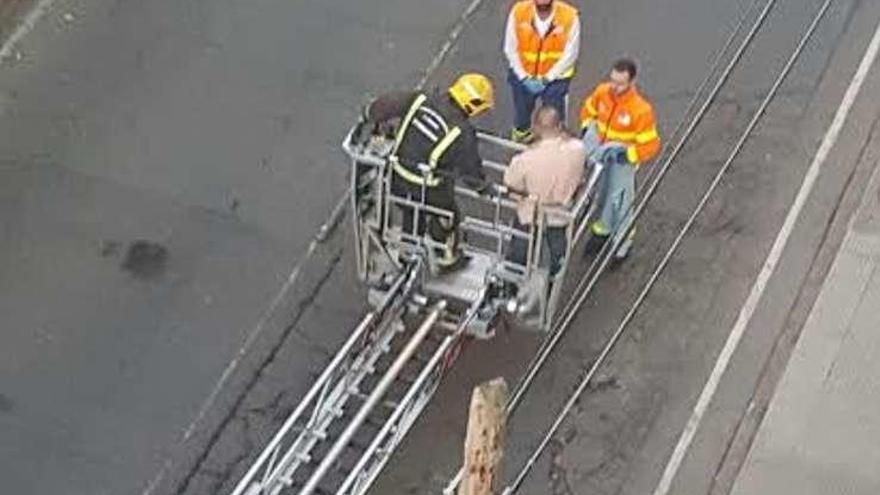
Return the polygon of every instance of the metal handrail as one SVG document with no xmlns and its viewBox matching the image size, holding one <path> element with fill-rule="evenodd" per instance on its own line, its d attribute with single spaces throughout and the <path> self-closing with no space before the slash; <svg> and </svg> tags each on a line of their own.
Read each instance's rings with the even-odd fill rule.
<svg viewBox="0 0 880 495">
<path fill-rule="evenodd" d="M 580 224 L 574 226 L 576 230 L 572 238 L 571 245 L 577 244 L 581 238 L 588 224 L 590 213 L 586 210 L 589 206 L 596 203 L 590 201 L 595 198 L 594 189 L 605 166 L 598 162 L 594 162 L 590 176 L 584 188 L 583 195 L 573 209 L 574 216 L 570 221 L 574 221 L 581 217 L 581 213 L 583 213 L 583 217 Z"/>
<path fill-rule="evenodd" d="M 490 222 L 477 218 L 466 216 L 462 221 L 461 226 L 471 228 L 472 230 L 484 232 L 488 234 L 491 230 L 497 232 L 501 235 L 507 235 L 520 238 L 526 240 L 530 238 L 529 234 L 521 230 L 505 225 L 494 225 Z"/>
<path fill-rule="evenodd" d="M 481 161 L 484 167 L 497 172 L 504 173 L 508 169 L 508 165 L 485 159 Z"/>
<path fill-rule="evenodd" d="M 372 312 L 367 314 L 349 338 L 306 395 L 292 414 L 288 418 L 255 462 L 236 486 L 231 495 L 242 495 L 250 484 L 257 472 L 270 457 L 276 455 L 277 449 L 287 434 L 304 413 L 306 409 L 318 396 L 326 383 L 340 364 L 374 321 L 376 313 Z"/>
<path fill-rule="evenodd" d="M 435 304 L 432 310 L 420 326 L 415 332 L 404 348 L 380 380 L 374 389 L 348 425 L 331 448 L 300 491 L 298 495 L 311 495 L 332 465 L 336 460 L 375 407 L 379 402 L 402 370 L 405 365 L 412 357 L 438 319 L 441 313 L 445 310 L 446 302 L 442 300 Z"/>
<path fill-rule="evenodd" d="M 351 155 L 356 155 L 359 162 L 364 163 L 378 167 L 386 167 L 386 159 L 371 155 L 361 154 L 354 150 L 350 142 L 351 130 L 343 143 L 344 150 Z M 513 149 L 520 150 L 525 149 L 525 147 L 514 142 L 483 133 L 478 133 L 479 138 Z M 493 202 L 493 200 L 471 189 L 456 185 L 455 192 L 460 195 L 488 203 Z M 567 208 L 555 206 L 547 206 L 538 204 L 538 207 L 542 208 L 546 213 L 550 213 L 570 219 L 574 217 L 571 210 Z M 507 170 L 507 165 L 487 160 L 483 160 L 483 165 L 491 169 L 497 170 L 502 172 Z M 503 204 L 506 208 L 515 209 L 517 205 L 517 202 L 508 198 L 503 198 Z"/>
<path fill-rule="evenodd" d="M 388 419 L 351 471 L 337 492 L 344 495 L 363 470 L 370 458 L 378 449 L 382 442 L 403 414 L 408 410 L 409 406 L 415 399 L 416 395 L 440 363 L 442 359 L 455 341 L 462 337 L 467 327 L 476 316 L 485 299 L 486 291 L 484 288 L 480 295 L 462 319 L 454 332 L 446 336 L 441 344 L 434 353 L 411 386 L 404 397 L 399 403 L 398 407 Z"/>
<path fill-rule="evenodd" d="M 477 191 L 461 184 L 455 184 L 454 193 L 457 197 L 469 199 L 483 206 L 491 206 L 494 210 L 492 222 L 483 221 L 481 217 L 465 216 L 460 225 L 493 239 L 496 244 L 494 251 L 499 257 L 503 256 L 503 246 L 512 237 L 528 240 L 526 270 L 529 275 L 540 259 L 543 246 L 543 235 L 549 217 L 555 219 L 554 224 L 560 222 L 565 229 L 569 251 L 586 235 L 595 196 L 595 188 L 602 171 L 602 164 L 594 164 L 591 173 L 570 205 L 547 205 L 537 201 L 537 197 L 504 185 L 494 185 L 487 191 Z M 384 203 L 402 205 L 413 209 L 415 219 L 421 218 L 421 213 L 450 216 L 451 212 L 423 202 L 393 195 L 390 190 L 390 177 L 382 173 Z M 524 197 L 534 205 L 533 218 L 527 231 L 521 232 L 500 221 L 502 217 L 507 219 L 510 212 L 516 213 Z M 480 131 L 477 136 L 481 141 L 502 147 L 514 153 L 526 149 L 524 145 Z M 379 154 L 356 153 L 355 161 L 387 170 L 387 159 Z M 502 173 L 508 169 L 507 164 L 483 159 L 483 164 L 487 169 Z M 455 181 L 455 175 L 431 169 L 424 165 L 418 165 L 423 173 L 435 173 Z M 431 242 L 426 242 L 423 235 L 404 240 L 416 240 L 414 246 L 424 248 L 432 246 Z M 387 230 L 390 208 L 384 208 L 385 220 L 384 225 Z M 343 146 L 351 155 L 354 151 L 347 141 Z"/>
<path fill-rule="evenodd" d="M 243 495 L 258 472 L 270 457 L 274 457 L 283 440 L 306 410 L 320 394 L 337 369 L 375 321 L 377 315 L 381 315 L 391 304 L 401 289 L 414 279 L 415 269 L 406 275 L 399 278 L 388 292 L 379 309 L 367 314 L 324 370 L 317 380 L 309 390 L 294 411 L 283 424 L 252 466 L 242 478 L 233 490 L 232 495 Z"/>
<path fill-rule="evenodd" d="M 477 131 L 477 135 L 478 139 L 497 145 L 512 151 L 523 151 L 527 149 L 527 145 L 493 135 L 484 131 Z"/>
</svg>

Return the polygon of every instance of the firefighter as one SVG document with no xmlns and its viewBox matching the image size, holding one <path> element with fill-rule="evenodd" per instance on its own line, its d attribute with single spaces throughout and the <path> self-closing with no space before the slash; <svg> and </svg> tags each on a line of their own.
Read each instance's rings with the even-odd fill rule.
<svg viewBox="0 0 880 495">
<path fill-rule="evenodd" d="M 372 133 L 393 124 L 393 147 L 389 159 L 392 170 L 391 190 L 394 195 L 419 203 L 424 191 L 426 204 L 452 213 L 451 217 L 431 214 L 415 216 L 412 208 L 403 207 L 404 227 L 409 233 L 421 236 L 427 232 L 431 239 L 445 245 L 437 253 L 435 260 L 440 269 L 452 270 L 461 266 L 462 259 L 458 247 L 458 230 L 459 214 L 454 195 L 455 179 L 460 178 L 471 187 L 482 190 L 486 188 L 476 131 L 469 119 L 482 113 L 494 106 L 494 89 L 488 78 L 481 74 L 469 73 L 461 76 L 444 92 L 425 93 L 417 91 L 387 93 L 371 102 L 365 110 L 363 120 Z"/>
<path fill-rule="evenodd" d="M 599 194 L 599 215 L 590 225 L 594 240 L 589 246 L 589 251 L 597 250 L 610 236 L 623 235 L 629 228 L 628 219 L 634 196 L 636 170 L 656 156 L 661 146 L 652 105 L 640 94 L 635 84 L 637 65 L 632 59 L 622 58 L 613 63 L 608 80 L 598 85 L 584 103 L 581 110 L 581 127 L 584 140 L 592 159 L 603 164 L 604 168 L 598 188 Z M 613 255 L 617 261 L 625 259 L 632 245 L 634 228 Z"/>
<path fill-rule="evenodd" d="M 514 5 L 508 17 L 503 48 L 509 67 L 508 80 L 512 90 L 515 117 L 511 137 L 514 141 L 523 142 L 530 140 L 530 121 L 537 99 L 541 99 L 542 104 L 554 107 L 565 120 L 567 96 L 571 80 L 574 75 L 580 42 L 580 22 L 577 9 L 562 0 L 521 0 Z"/>
</svg>

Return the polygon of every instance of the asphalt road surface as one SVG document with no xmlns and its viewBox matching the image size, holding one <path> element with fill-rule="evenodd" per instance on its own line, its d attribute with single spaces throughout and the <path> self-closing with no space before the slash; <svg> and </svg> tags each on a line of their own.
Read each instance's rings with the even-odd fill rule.
<svg viewBox="0 0 880 495">
<path fill-rule="evenodd" d="M 344 229 L 324 245 L 283 300 L 266 310 L 345 185 L 338 142 L 366 92 L 418 82 L 469 1 L 247 2 L 58 1 L 0 73 L 0 214 L 3 236 L 0 253 L 0 471 L 11 493 L 221 493 L 230 487 L 363 312 Z M 587 397 L 529 479 L 522 493 L 651 493 L 778 228 L 880 13 L 872 1 L 837 0 L 764 121 Z M 632 260 L 602 281 L 510 424 L 506 467 L 517 468 L 620 317 L 708 183 L 821 1 L 779 0 L 766 25 L 645 214 Z M 727 35 L 751 1 L 624 0 L 617 2 L 578 2 L 585 22 L 580 67 L 572 92 L 572 112 L 618 54 L 629 53 L 642 61 L 641 85 L 656 104 L 663 134 L 670 134 Z M 859 186 L 857 161 L 824 175 L 779 279 L 775 280 L 739 366 L 682 473 L 674 493 L 706 493 L 779 329 L 789 324 L 823 272 L 815 254 L 835 244 L 832 226 L 846 220 L 840 199 Z M 514 382 L 539 343 L 536 335 L 511 334 L 470 346 L 375 488 L 375 493 L 436 493 L 459 463 L 467 396 L 473 383 L 502 374 Z M 481 68 L 499 82 L 499 106 L 482 124 L 503 132 L 510 124 L 510 111 L 499 47 L 508 1 L 484 0 L 430 80 L 444 83 L 458 70 Z M 222 388 L 213 388 L 244 343 L 251 342 Z M 867 130 L 876 115 L 860 115 Z"/>
</svg>

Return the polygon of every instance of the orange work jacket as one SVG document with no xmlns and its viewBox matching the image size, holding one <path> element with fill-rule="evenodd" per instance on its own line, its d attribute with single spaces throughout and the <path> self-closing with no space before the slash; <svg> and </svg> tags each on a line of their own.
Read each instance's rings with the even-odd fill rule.
<svg viewBox="0 0 880 495">
<path fill-rule="evenodd" d="M 531 77 L 544 77 L 561 57 L 574 25 L 577 21 L 578 11 L 570 5 L 561 1 L 557 0 L 554 7 L 554 18 L 546 36 L 542 38 L 535 27 L 534 20 L 536 15 L 533 0 L 522 0 L 514 5 L 513 12 L 518 52 L 522 66 Z M 571 78 L 574 74 L 573 67 L 561 75 L 562 78 Z"/>
<path fill-rule="evenodd" d="M 610 84 L 606 82 L 598 85 L 594 91 L 585 101 L 581 110 L 581 129 L 585 129 L 594 122 L 597 124 L 600 142 L 615 141 L 622 143 L 627 147 L 627 156 L 630 162 L 637 165 L 655 157 L 659 151 L 661 143 L 652 106 L 637 90 L 634 86 L 621 95 L 615 95 Z"/>
</svg>

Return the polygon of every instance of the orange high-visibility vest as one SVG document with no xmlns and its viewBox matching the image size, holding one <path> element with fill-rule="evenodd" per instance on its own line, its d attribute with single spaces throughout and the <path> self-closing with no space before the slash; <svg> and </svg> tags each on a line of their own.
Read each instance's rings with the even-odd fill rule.
<svg viewBox="0 0 880 495">
<path fill-rule="evenodd" d="M 533 0 L 522 0 L 514 5 L 513 12 L 518 52 L 521 64 L 530 77 L 543 77 L 562 56 L 565 47 L 572 29 L 577 20 L 578 12 L 574 7 L 559 0 L 555 2 L 552 23 L 545 37 L 541 37 L 534 24 L 534 19 L 536 15 Z M 574 75 L 573 67 L 560 76 L 568 79 Z"/>
<path fill-rule="evenodd" d="M 585 101 L 581 110 L 581 129 L 585 129 L 594 122 L 597 124 L 600 142 L 615 141 L 622 143 L 627 147 L 627 157 L 632 164 L 640 164 L 653 158 L 659 152 L 661 143 L 652 106 L 633 86 L 622 95 L 615 95 L 610 84 L 606 82 L 598 85 L 594 91 Z"/>
</svg>

